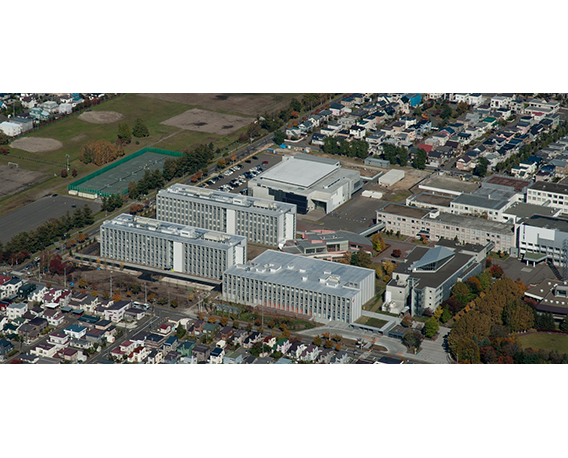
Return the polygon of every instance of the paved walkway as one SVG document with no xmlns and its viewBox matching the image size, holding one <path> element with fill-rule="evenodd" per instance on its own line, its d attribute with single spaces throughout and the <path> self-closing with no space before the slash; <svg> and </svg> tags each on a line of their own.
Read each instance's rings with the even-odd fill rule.
<svg viewBox="0 0 568 458">
<path fill-rule="evenodd" d="M 313 337 L 328 332 L 331 334 L 336 333 L 343 335 L 346 338 L 354 340 L 362 339 L 366 342 L 376 339 L 375 345 L 379 345 L 385 347 L 388 353 L 400 357 L 409 358 L 427 363 L 436 364 L 446 364 L 450 363 L 447 352 L 443 349 L 444 337 L 449 333 L 450 328 L 441 327 L 438 338 L 434 341 L 424 340 L 421 346 L 422 349 L 418 355 L 415 355 L 407 352 L 405 347 L 400 340 L 384 336 L 360 329 L 350 327 L 347 323 L 332 322 L 327 320 L 320 320 L 324 323 L 324 327 L 315 328 L 298 332 L 298 334 Z M 385 315 L 376 314 L 379 319 L 384 319 Z M 388 318 L 398 319 L 390 316 Z"/>
</svg>

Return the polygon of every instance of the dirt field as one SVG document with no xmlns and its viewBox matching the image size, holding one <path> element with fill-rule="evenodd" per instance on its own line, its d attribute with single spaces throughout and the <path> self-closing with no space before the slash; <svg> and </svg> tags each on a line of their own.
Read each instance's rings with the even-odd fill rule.
<svg viewBox="0 0 568 458">
<path fill-rule="evenodd" d="M 431 172 L 408 168 L 404 168 L 405 176 L 402 180 L 389 187 L 379 186 L 374 180 L 366 189 L 383 192 L 383 200 L 399 202 L 397 201 L 401 200 L 396 198 L 399 197 L 402 199 L 411 194 L 410 189 L 411 188 L 423 179 L 431 174 Z M 403 192 L 405 197 L 401 197 Z"/>
<path fill-rule="evenodd" d="M 0 197 L 3 197 L 7 195 L 13 194 L 34 183 L 41 179 L 44 175 L 43 173 L 35 172 L 19 168 L 11 168 L 7 166 L 0 166 Z"/>
<path fill-rule="evenodd" d="M 108 124 L 116 122 L 122 119 L 123 115 L 119 113 L 111 111 L 89 111 L 82 113 L 79 117 L 79 119 L 94 124 Z"/>
<path fill-rule="evenodd" d="M 289 104 L 291 99 L 295 96 L 299 98 L 302 94 L 238 94 L 198 93 L 193 94 L 137 94 L 142 96 L 155 98 L 166 101 L 182 103 L 189 105 L 199 106 L 205 109 L 225 111 L 251 116 L 256 116 L 265 112 L 270 112 L 284 108 Z"/>
<path fill-rule="evenodd" d="M 250 123 L 253 119 L 197 109 L 192 109 L 162 122 L 161 124 L 177 127 L 186 130 L 190 130 L 217 134 L 222 135 L 228 134 Z"/>
<path fill-rule="evenodd" d="M 59 149 L 63 146 L 63 143 L 57 140 L 49 138 L 33 137 L 25 137 L 15 140 L 11 145 L 11 147 L 34 153 L 53 151 Z"/>
</svg>

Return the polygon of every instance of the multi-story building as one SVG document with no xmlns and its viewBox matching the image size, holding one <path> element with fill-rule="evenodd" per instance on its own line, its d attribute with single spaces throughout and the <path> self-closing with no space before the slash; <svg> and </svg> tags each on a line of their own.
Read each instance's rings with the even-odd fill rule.
<svg viewBox="0 0 568 458">
<path fill-rule="evenodd" d="M 568 213 L 568 186 L 556 183 L 537 181 L 530 186 L 527 190 L 527 203 L 545 206 L 549 206 L 560 210 L 564 213 Z"/>
<path fill-rule="evenodd" d="M 563 256 L 563 251 L 566 250 L 568 256 L 568 218 L 561 218 L 538 215 L 534 215 L 521 223 L 517 229 L 519 254 L 527 261 L 539 261 L 547 258 L 557 264 L 561 263 Z"/>
<path fill-rule="evenodd" d="M 327 320 L 332 320 L 350 323 L 358 319 L 361 315 L 362 306 L 375 296 L 375 274 L 373 270 L 270 250 L 268 250 L 246 264 L 233 266 L 225 272 L 223 280 L 223 296 L 225 300 L 252 306 L 263 306 L 310 316 Z"/>
<path fill-rule="evenodd" d="M 461 246 L 455 242 L 443 240 L 441 245 L 434 248 L 420 247 L 415 247 L 403 262 L 398 265 L 386 287 L 383 310 L 392 313 L 399 313 L 409 310 L 413 316 L 422 314 L 427 309 L 434 311 L 445 300 L 450 296 L 451 290 L 457 281 L 466 281 L 469 277 L 479 274 L 482 269 L 481 265 L 485 258 L 491 245 L 471 245 Z"/>
<path fill-rule="evenodd" d="M 158 210 L 156 216 L 158 220 L 213 230 L 246 237 L 249 242 L 273 246 L 282 245 L 286 240 L 294 238 L 296 233 L 296 205 L 243 196 L 191 186 L 176 184 L 158 192 L 156 205 Z"/>
<path fill-rule="evenodd" d="M 456 239 L 462 243 L 479 244 L 494 243 L 494 249 L 507 252 L 515 246 L 514 225 L 510 223 L 504 223 L 471 216 L 443 213 L 437 210 L 428 210 L 396 204 L 388 204 L 377 211 L 377 222 L 384 222 L 386 231 L 391 230 L 406 236 L 419 237 L 423 236 L 432 241 L 436 241 L 442 238 L 450 240 Z"/>
<path fill-rule="evenodd" d="M 167 223 L 151 219 L 122 214 L 109 221 L 105 221 L 101 227 L 101 256 L 120 261 L 135 263 L 217 280 L 221 279 L 224 271 L 233 265 L 245 262 L 247 246 L 245 237 L 171 223 Z"/>
</svg>

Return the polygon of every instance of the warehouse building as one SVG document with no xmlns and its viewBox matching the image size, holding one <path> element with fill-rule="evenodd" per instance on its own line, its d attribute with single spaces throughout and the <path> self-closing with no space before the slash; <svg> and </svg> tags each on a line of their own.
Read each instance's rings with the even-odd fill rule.
<svg viewBox="0 0 568 458">
<path fill-rule="evenodd" d="M 362 188 L 360 172 L 341 168 L 340 161 L 299 153 L 294 156 L 284 156 L 281 162 L 249 181 L 249 195 L 256 197 L 278 201 L 296 205 L 298 213 L 304 214 L 312 210 L 321 210 L 328 214 L 350 199 L 354 193 Z"/>
<path fill-rule="evenodd" d="M 403 170 L 397 169 L 392 169 L 378 179 L 378 184 L 382 186 L 389 187 L 395 184 L 404 178 L 405 174 Z"/>
<path fill-rule="evenodd" d="M 323 319 L 352 323 L 360 317 L 363 305 L 375 296 L 375 274 L 373 270 L 270 250 L 268 250 L 246 264 L 233 266 L 226 271 L 223 280 L 223 296 L 225 300 L 252 306 L 262 306 Z"/>
<path fill-rule="evenodd" d="M 272 246 L 282 245 L 286 240 L 295 238 L 296 232 L 296 205 L 243 196 L 186 185 L 176 184 L 158 192 L 156 204 L 157 210 L 156 216 L 158 220 L 168 222 L 213 230 L 246 237 L 249 242 Z"/>
<path fill-rule="evenodd" d="M 220 280 L 225 270 L 233 265 L 245 263 L 247 249 L 245 237 L 170 223 L 162 222 L 152 219 L 123 214 L 109 221 L 105 221 L 101 227 L 100 236 L 101 257 L 184 273 L 200 277 Z"/>
</svg>

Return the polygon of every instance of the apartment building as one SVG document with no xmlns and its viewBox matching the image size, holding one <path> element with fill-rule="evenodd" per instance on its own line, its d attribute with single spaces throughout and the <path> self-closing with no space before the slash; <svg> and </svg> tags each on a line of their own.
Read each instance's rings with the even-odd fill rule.
<svg viewBox="0 0 568 458">
<path fill-rule="evenodd" d="M 207 278 L 220 280 L 225 269 L 233 265 L 245 262 L 247 246 L 245 237 L 171 223 L 166 223 L 152 219 L 123 214 L 109 221 L 105 221 L 101 227 L 101 256 L 105 258 L 145 265 Z"/>
<path fill-rule="evenodd" d="M 263 306 L 323 319 L 352 323 L 361 316 L 362 306 L 375 296 L 375 274 L 373 270 L 270 250 L 268 250 L 246 264 L 232 266 L 225 273 L 223 280 L 223 299 L 251 306 Z"/>
<path fill-rule="evenodd" d="M 294 238 L 296 233 L 296 205 L 234 194 L 186 185 L 176 184 L 158 192 L 156 203 L 157 210 L 156 217 L 160 221 L 191 226 L 246 237 L 249 242 L 273 246 L 279 246 L 287 240 Z"/>
<path fill-rule="evenodd" d="M 563 256 L 568 256 L 568 218 L 560 218 L 538 215 L 533 216 L 522 222 L 517 229 L 518 238 L 519 256 L 531 261 L 539 261 L 544 258 L 552 261 L 557 264 L 561 263 Z"/>
</svg>

